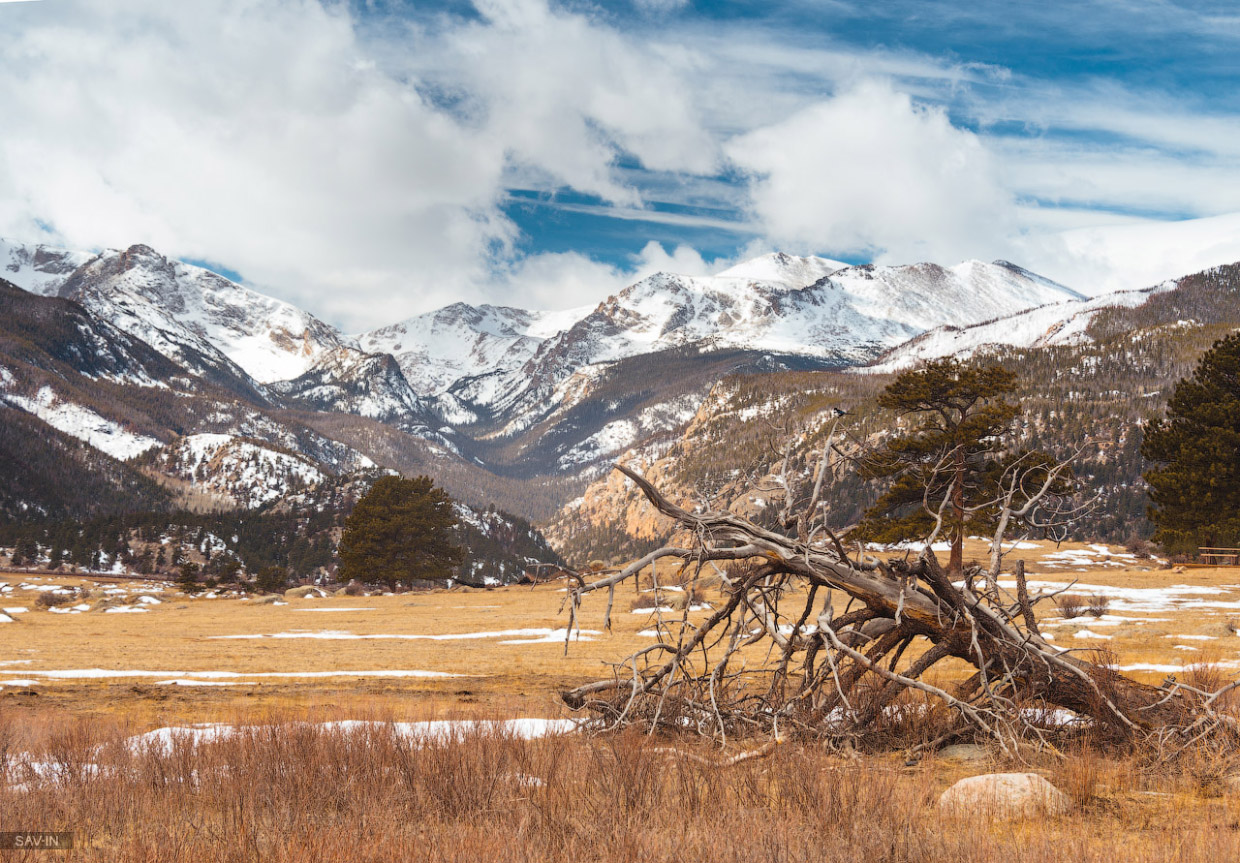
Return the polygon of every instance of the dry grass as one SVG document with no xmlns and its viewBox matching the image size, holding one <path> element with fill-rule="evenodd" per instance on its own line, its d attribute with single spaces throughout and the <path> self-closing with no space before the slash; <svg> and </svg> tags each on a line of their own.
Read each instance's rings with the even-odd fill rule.
<svg viewBox="0 0 1240 863">
<path fill-rule="evenodd" d="M 561 583 L 534 587 L 293 600 L 278 607 L 241 600 L 190 598 L 173 591 L 147 614 L 52 614 L 34 607 L 39 593 L 17 590 L 0 598 L 0 606 L 24 606 L 34 609 L 0 628 L 0 664 L 0 679 L 0 703 L 32 712 L 65 711 L 104 717 L 118 711 L 158 722 L 342 703 L 355 698 L 384 709 L 404 710 L 436 703 L 475 705 L 517 701 L 523 711 L 545 716 L 560 711 L 556 692 L 608 673 L 606 664 L 649 644 L 650 614 L 628 614 L 655 594 L 620 591 L 611 630 L 573 644 L 566 657 L 561 643 L 503 644 L 501 638 L 446 640 L 268 638 L 251 640 L 222 639 L 218 636 L 341 631 L 357 635 L 436 635 L 563 627 Z M 1185 665 L 1213 657 L 1229 675 L 1240 658 L 1240 639 L 1226 626 L 1236 610 L 1186 605 L 1163 614 L 1131 615 L 1145 619 L 1099 626 L 1092 618 L 1062 620 L 1048 603 L 1041 612 L 1058 646 L 1081 649 L 1107 644 L 1123 664 Z M 453 673 L 462 677 L 438 679 L 255 679 L 242 686 L 192 688 L 156 685 L 158 678 L 43 681 L 34 689 L 3 685 L 37 670 L 89 668 L 253 672 L 412 669 Z M 1240 569 L 1191 569 L 1186 572 L 1100 565 L 1080 572 L 1054 567 L 1054 546 L 1014 551 L 1008 559 L 1025 558 L 1031 580 L 1081 581 L 1080 596 L 1098 592 L 1087 585 L 1151 588 L 1184 583 L 1222 589 L 1211 600 L 1240 603 Z M 708 579 L 683 593 L 663 592 L 660 602 L 676 607 L 689 600 L 718 603 L 718 588 Z M 587 596 L 579 617 L 583 628 L 601 630 L 605 595 Z M 88 579 L 60 576 L 40 582 L 93 587 Z M 1085 629 L 1112 637 L 1104 642 L 1075 637 Z M 1158 683 L 1166 671 L 1137 671 L 1135 675 Z M 355 608 L 356 612 L 312 612 L 322 607 Z M 966 556 L 981 555 L 981 544 L 969 543 Z M 672 571 L 661 571 L 659 583 L 673 582 Z M 682 611 L 664 615 L 665 621 L 679 620 Z M 9 576 L 14 585 L 32 575 Z M 918 651 L 910 650 L 903 661 L 914 661 Z M 689 612 L 691 621 L 711 612 Z"/>
<path fill-rule="evenodd" d="M 841 759 L 800 743 L 778 747 L 772 756 L 721 769 L 651 751 L 665 743 L 631 737 L 516 740 L 484 735 L 453 744 L 414 748 L 380 728 L 350 737 L 294 723 L 326 719 L 561 715 L 556 691 L 606 673 L 604 664 L 649 644 L 650 615 L 618 611 L 649 593 L 618 596 L 613 631 L 579 643 L 501 644 L 502 639 L 416 640 L 217 639 L 212 636 L 334 630 L 358 634 L 451 634 L 562 627 L 560 585 L 292 601 L 285 607 L 169 594 L 147 614 L 55 614 L 35 607 L 38 592 L 14 590 L 0 604 L 33 609 L 0 628 L 0 756 L 29 752 L 68 768 L 62 781 L 20 792 L 0 781 L 0 828 L 74 829 L 89 847 L 71 860 L 384 861 L 839 860 L 1098 861 L 1147 861 L 1240 859 L 1240 800 L 1227 794 L 1223 778 L 1240 771 L 1228 758 L 1203 750 L 1172 768 L 1137 758 L 1119 760 L 1084 746 L 1046 762 L 963 766 L 926 759 L 913 768 L 894 755 Z M 1068 620 L 1043 612 L 1058 645 L 1077 648 L 1104 646 L 1123 663 L 1202 663 L 1179 678 L 1199 687 L 1231 679 L 1240 644 L 1227 624 L 1236 611 L 1187 603 L 1138 621 Z M 997 824 L 943 824 L 932 803 L 957 778 L 989 769 L 1041 771 L 1078 804 L 1065 819 Z M 463 675 L 444 679 L 258 679 L 227 687 L 158 686 L 153 679 L 41 681 L 34 687 L 5 684 L 43 670 L 91 668 L 270 672 L 354 669 L 422 669 Z M 1105 566 L 1077 573 L 1049 566 L 1051 549 L 1022 551 L 1032 578 L 1141 589 L 1184 583 L 1220 589 L 1211 601 L 1240 602 L 1240 570 L 1171 571 Z M 162 725 L 203 721 L 269 725 L 266 729 L 216 744 L 134 753 L 116 744 L 121 738 Z M 605 596 L 588 598 L 580 617 L 584 628 L 600 630 Z M 1113 637 L 1103 643 L 1074 637 L 1088 626 Z M 935 681 L 967 673 L 962 662 Z M 692 598 L 719 601 L 712 586 Z M 353 612 L 310 612 L 310 608 L 358 608 Z M 57 583 L 92 586 L 80 579 L 59 576 Z M 5 860 L 44 859 L 6 852 Z M 1136 673 L 1157 682 L 1164 672 Z"/>
<path fill-rule="evenodd" d="M 0 786 L 0 809 L 5 824 L 76 832 L 74 859 L 97 861 L 359 861 L 719 861 L 1005 861 L 1113 861 L 1121 848 L 1124 861 L 1227 860 L 1240 857 L 1240 801 L 1198 793 L 1177 774 L 1139 774 L 1087 752 L 1045 773 L 1078 801 L 1077 811 L 1060 819 L 986 823 L 942 821 L 934 806 L 938 795 L 962 770 L 928 761 L 912 769 L 888 758 L 843 759 L 790 743 L 768 757 L 721 769 L 656 751 L 660 743 L 635 736 L 522 740 L 487 731 L 427 745 L 412 744 L 381 724 L 348 734 L 293 722 L 274 723 L 219 742 L 133 750 L 122 742 L 127 729 L 62 719 L 22 731 L 28 745 L 59 768 L 60 779 L 20 791 Z M 43 859 L 17 853 L 5 860 Z"/>
</svg>

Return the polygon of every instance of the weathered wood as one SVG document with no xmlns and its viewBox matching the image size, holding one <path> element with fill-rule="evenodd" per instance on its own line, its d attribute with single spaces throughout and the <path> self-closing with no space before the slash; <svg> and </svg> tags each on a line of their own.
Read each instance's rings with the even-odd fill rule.
<svg viewBox="0 0 1240 863">
<path fill-rule="evenodd" d="M 609 576 L 579 586 L 570 595 L 575 610 L 583 594 L 613 587 L 658 559 L 671 556 L 699 566 L 759 559 L 763 565 L 726 577 L 728 600 L 705 621 L 683 630 L 679 641 L 653 645 L 618 663 L 616 675 L 562 693 L 573 709 L 592 709 L 619 725 L 641 720 L 654 728 L 669 715 L 721 739 L 730 729 L 779 731 L 782 722 L 806 733 L 854 738 L 867 733 L 904 692 L 919 691 L 948 705 L 967 726 L 995 737 L 1005 750 L 1023 736 L 1043 734 L 1025 714 L 1025 707 L 1061 708 L 1088 719 L 1107 737 L 1130 741 L 1153 734 L 1161 742 L 1233 727 L 1230 719 L 1218 713 L 1212 696 L 1181 684 L 1154 688 L 1108 667 L 1059 650 L 1042 639 L 1020 561 L 1016 565 L 1017 594 L 1015 599 L 996 585 L 997 569 L 969 573 L 954 582 L 929 549 L 914 559 L 882 561 L 863 553 L 846 554 L 838 542 L 823 546 L 773 531 L 728 512 L 691 512 L 669 501 L 648 480 L 629 468 L 617 465 L 654 506 L 693 538 L 690 548 L 662 548 Z M 948 657 L 970 663 L 977 672 L 952 693 L 922 681 L 923 674 Z M 769 666 L 732 665 L 741 648 L 769 638 L 773 660 Z M 780 613 L 779 600 L 792 579 L 811 587 L 787 618 Z M 858 607 L 830 619 L 830 591 L 844 592 Z M 914 641 L 926 646 L 902 672 L 898 661 Z M 798 684 L 786 689 L 783 680 L 794 672 L 793 656 L 802 657 Z M 819 590 L 827 597 L 816 619 L 812 610 Z M 743 684 L 761 676 L 761 689 Z M 798 537 L 814 535 L 798 524 Z"/>
</svg>

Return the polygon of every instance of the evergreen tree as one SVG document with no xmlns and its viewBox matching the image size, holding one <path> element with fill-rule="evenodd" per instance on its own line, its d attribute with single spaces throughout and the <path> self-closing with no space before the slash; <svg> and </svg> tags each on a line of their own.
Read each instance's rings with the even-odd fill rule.
<svg viewBox="0 0 1240 863">
<path fill-rule="evenodd" d="M 378 479 L 367 494 L 358 502 L 346 523 L 339 550 L 340 580 L 367 582 L 381 581 L 391 586 L 400 581 L 444 579 L 451 577 L 451 568 L 463 560 L 463 550 L 452 542 L 451 532 L 457 521 L 450 497 L 426 475 L 410 479 L 393 476 L 385 476 Z"/>
<path fill-rule="evenodd" d="M 261 569 L 255 576 L 255 588 L 261 592 L 268 593 L 275 593 L 283 591 L 287 585 L 288 574 L 282 567 L 271 565 Z"/>
<path fill-rule="evenodd" d="M 1192 376 L 1178 383 L 1168 404 L 1166 417 L 1148 427 L 1142 447 L 1142 456 L 1156 465 L 1143 475 L 1150 488 L 1148 517 L 1157 524 L 1155 538 L 1171 552 L 1189 552 L 1201 547 L 1240 547 L 1240 333 L 1218 341 L 1202 356 Z"/>
<path fill-rule="evenodd" d="M 865 515 L 859 530 L 867 538 L 886 543 L 927 536 L 935 522 L 935 514 L 942 513 L 943 529 L 951 546 L 948 571 L 959 574 L 963 568 L 962 542 L 970 523 L 979 520 L 970 510 L 973 504 L 989 495 L 1002 469 L 996 470 L 996 453 L 1020 409 L 999 398 L 1015 389 L 1015 375 L 998 365 L 973 367 L 954 359 L 929 362 L 921 368 L 900 374 L 879 396 L 878 403 L 902 416 L 916 416 L 921 421 L 912 431 L 889 440 L 882 451 L 868 459 L 864 469 L 870 478 L 894 478 L 894 482 Z"/>
</svg>

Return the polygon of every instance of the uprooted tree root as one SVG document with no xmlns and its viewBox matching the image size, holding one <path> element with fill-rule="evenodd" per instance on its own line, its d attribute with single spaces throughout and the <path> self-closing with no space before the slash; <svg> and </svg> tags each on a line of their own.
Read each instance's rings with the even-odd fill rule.
<svg viewBox="0 0 1240 863">
<path fill-rule="evenodd" d="M 1000 586 L 998 562 L 990 571 L 972 570 L 953 582 L 929 549 L 914 558 L 881 560 L 858 549 L 852 554 L 827 530 L 823 542 L 791 538 L 726 512 L 690 512 L 670 502 L 639 474 L 618 465 L 652 503 L 695 540 L 682 547 L 662 547 L 616 572 L 574 588 L 567 596 L 573 629 L 583 595 L 606 589 L 608 626 L 616 587 L 659 561 L 673 560 L 694 579 L 720 578 L 724 599 L 703 622 L 690 621 L 687 612 L 660 618 L 657 641 L 616 664 L 612 676 L 561 693 L 567 706 L 594 714 L 600 725 L 702 735 L 723 744 L 739 738 L 809 737 L 840 748 L 930 749 L 960 739 L 990 739 L 1008 756 L 1029 745 L 1054 751 L 1057 742 L 1086 728 L 1093 741 L 1147 747 L 1169 759 L 1192 749 L 1240 750 L 1240 727 L 1230 707 L 1238 682 L 1210 690 L 1170 678 L 1158 687 L 1121 675 L 1104 656 L 1091 661 L 1049 645 L 1037 627 L 1037 604 L 1053 597 L 1029 595 L 1021 565 L 1014 568 L 1015 593 Z M 930 682 L 928 672 L 953 658 L 970 664 L 973 674 L 946 688 Z M 846 609 L 833 616 L 832 597 L 837 590 L 848 598 Z"/>
</svg>

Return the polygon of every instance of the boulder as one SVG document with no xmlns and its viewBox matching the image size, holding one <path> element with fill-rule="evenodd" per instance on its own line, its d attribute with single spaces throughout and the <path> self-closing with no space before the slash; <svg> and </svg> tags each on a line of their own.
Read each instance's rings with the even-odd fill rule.
<svg viewBox="0 0 1240 863">
<path fill-rule="evenodd" d="M 271 605 L 276 603 L 280 600 L 280 596 L 274 595 L 267 595 L 256 598 L 252 602 L 253 605 Z"/>
<path fill-rule="evenodd" d="M 1072 808 L 1070 798 L 1042 777 L 1033 773 L 1001 773 L 975 776 L 962 779 L 946 790 L 939 799 L 939 808 L 946 813 L 956 815 L 980 815 L 1009 818 L 1064 814 Z"/>
<path fill-rule="evenodd" d="M 285 591 L 284 596 L 291 598 L 303 598 L 311 596 L 320 597 L 327 596 L 326 591 L 318 587 L 311 585 L 302 586 L 291 588 Z"/>
</svg>

